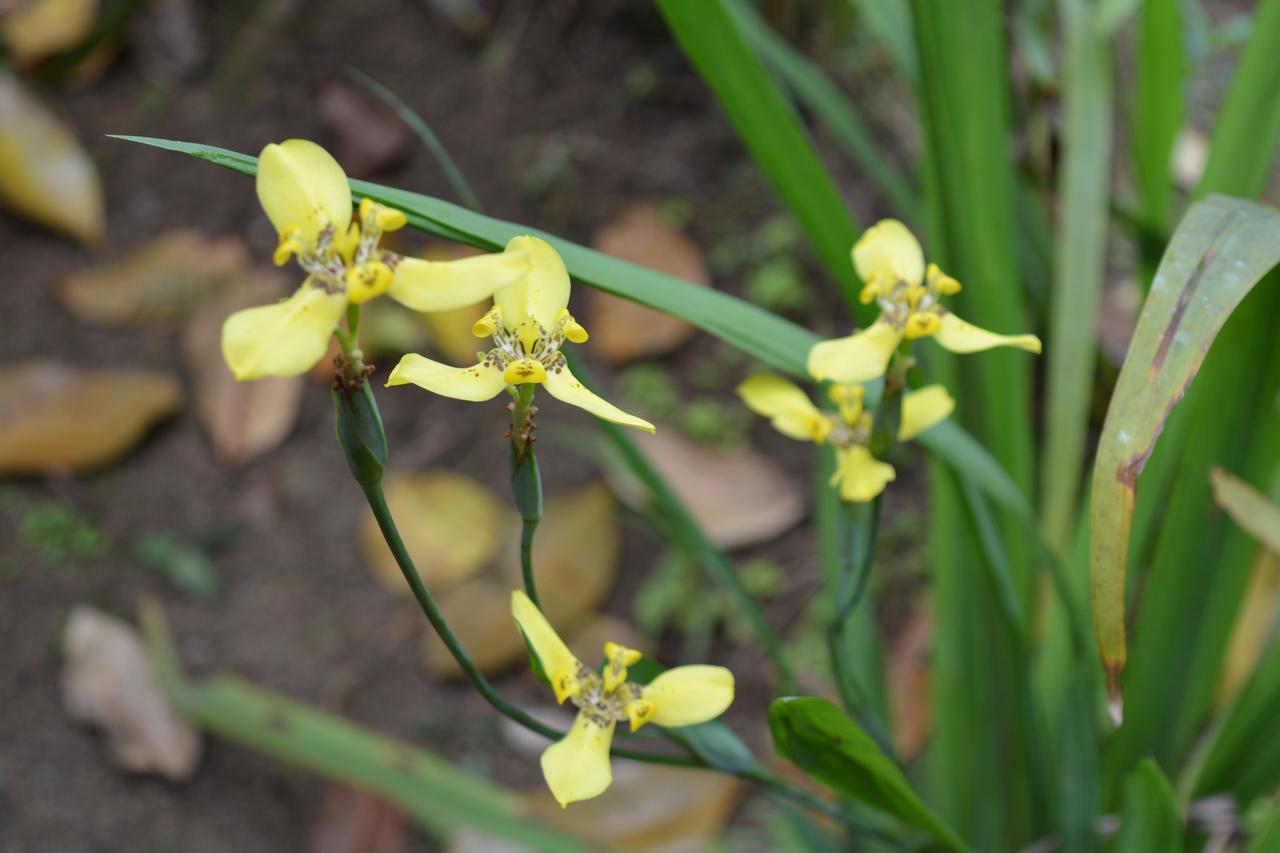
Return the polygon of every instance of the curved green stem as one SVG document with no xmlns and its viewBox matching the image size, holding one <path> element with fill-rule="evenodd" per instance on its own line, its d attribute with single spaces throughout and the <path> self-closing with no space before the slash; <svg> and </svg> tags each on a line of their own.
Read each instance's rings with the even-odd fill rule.
<svg viewBox="0 0 1280 853">
<path fill-rule="evenodd" d="M 541 609 L 541 605 L 536 589 L 532 561 L 532 547 L 534 534 L 543 514 L 543 498 L 540 472 L 533 445 L 533 434 L 536 429 L 533 419 L 536 409 L 533 405 L 535 384 L 519 385 L 512 406 L 510 457 L 511 479 L 514 501 L 522 520 L 521 546 L 520 550 L 524 587 L 530 599 Z"/>
</svg>

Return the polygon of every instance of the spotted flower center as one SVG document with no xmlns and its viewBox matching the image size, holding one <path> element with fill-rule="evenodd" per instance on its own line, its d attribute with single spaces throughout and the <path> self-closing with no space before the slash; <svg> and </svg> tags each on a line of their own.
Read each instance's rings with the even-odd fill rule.
<svg viewBox="0 0 1280 853">
<path fill-rule="evenodd" d="M 934 335 L 941 327 L 941 296 L 957 294 L 962 288 L 958 281 L 942 272 L 937 265 L 930 263 L 927 268 L 923 281 L 910 282 L 900 277 L 885 273 L 870 276 L 859 297 L 863 304 L 877 303 L 881 310 L 881 320 L 903 331 L 906 338 L 913 339 Z"/>
<path fill-rule="evenodd" d="M 511 385 L 544 382 L 548 373 L 559 373 L 565 369 L 565 356 L 560 350 L 565 342 L 582 343 L 588 339 L 587 332 L 566 309 L 560 309 L 552 330 L 547 330 L 532 316 L 527 316 L 512 326 L 507 324 L 500 306 L 495 306 L 473 326 L 472 333 L 477 337 L 491 337 L 494 345 L 488 352 L 479 354 L 483 365 L 503 371 L 505 381 Z"/>
<path fill-rule="evenodd" d="M 619 722 L 629 722 L 633 732 L 654 718 L 656 709 L 652 702 L 644 698 L 644 687 L 627 680 L 627 668 L 639 661 L 642 656 L 640 652 L 611 643 L 605 645 L 606 662 L 600 673 L 580 664 L 576 673 L 562 672 L 552 677 L 552 684 L 560 701 L 567 697 L 585 715 L 600 727 Z"/>
<path fill-rule="evenodd" d="M 402 228 L 407 222 L 402 212 L 377 204 L 366 198 L 361 201 L 358 221 L 353 221 L 345 232 L 340 235 L 332 224 L 325 225 L 319 232 L 314 242 L 305 241 L 301 228 L 295 225 L 285 226 L 280 235 L 280 241 L 272 259 L 281 266 L 296 255 L 299 265 L 308 273 L 311 284 L 330 293 L 346 293 L 352 303 L 361 303 L 385 292 L 390 286 L 401 256 L 378 247 L 382 234 Z"/>
</svg>

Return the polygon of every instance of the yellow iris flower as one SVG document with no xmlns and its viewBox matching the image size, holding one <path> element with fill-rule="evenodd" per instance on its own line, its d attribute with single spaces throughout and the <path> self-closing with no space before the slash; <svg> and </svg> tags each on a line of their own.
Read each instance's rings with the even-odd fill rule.
<svg viewBox="0 0 1280 853">
<path fill-rule="evenodd" d="M 295 256 L 308 277 L 294 295 L 276 304 L 246 309 L 231 315 L 223 326 L 222 346 L 225 359 L 238 380 L 304 374 L 325 355 L 329 338 L 350 303 L 358 304 L 385 293 L 416 311 L 445 310 L 475 303 L 526 273 L 529 259 L 514 252 L 441 263 L 405 257 L 377 248 L 382 234 L 405 226 L 405 214 L 365 199 L 360 204 L 358 221 L 353 221 L 352 198 L 346 174 L 328 152 L 311 141 L 294 139 L 266 146 L 260 154 L 256 185 L 260 202 L 280 237 L 273 258 L 281 266 Z"/>
<path fill-rule="evenodd" d="M 576 658 L 523 590 L 512 594 L 512 613 L 523 635 L 538 658 L 560 704 L 569 699 L 579 710 L 567 737 L 547 748 L 541 756 L 541 767 L 551 792 L 562 806 L 601 795 L 612 782 L 609 751 L 617 722 L 628 722 L 633 732 L 649 722 L 666 727 L 680 727 L 705 722 L 722 714 L 734 699 L 734 675 L 723 667 L 704 665 L 679 666 L 664 672 L 644 686 L 627 681 L 627 668 L 640 660 L 643 653 L 612 643 L 605 643 L 605 664 L 600 671 L 588 668 Z"/>
<path fill-rule="evenodd" d="M 614 423 L 654 432 L 652 423 L 627 413 L 587 389 L 570 372 L 561 349 L 565 342 L 583 343 L 589 335 L 567 310 L 571 282 L 561 257 L 547 242 L 532 236 L 518 236 L 509 241 L 505 253 L 528 257 L 528 273 L 494 292 L 494 306 L 471 329 L 476 338 L 492 337 L 493 347 L 481 355 L 476 365 L 456 368 L 415 354 L 406 355 L 391 373 L 387 386 L 413 384 L 441 395 L 468 401 L 483 401 L 491 399 L 507 388 L 527 384 L 541 384 L 552 396 Z"/>
<path fill-rule="evenodd" d="M 881 314 L 869 327 L 851 336 L 819 343 L 810 350 L 807 370 L 815 379 L 851 383 L 869 381 L 885 373 L 890 359 L 902 340 L 933 337 L 945 348 L 956 353 L 971 353 L 1001 346 L 1017 347 L 1037 354 L 1041 352 L 1041 341 L 1031 334 L 1008 336 L 996 334 L 967 323 L 941 306 L 940 297 L 960 292 L 960 282 L 942 272 L 936 264 L 925 265 L 922 248 L 913 234 L 900 221 L 887 219 L 867 230 L 852 249 L 853 264 L 865 285 L 859 297 L 864 304 L 879 303 Z"/>
<path fill-rule="evenodd" d="M 819 409 L 799 387 L 775 375 L 761 374 L 751 377 L 739 385 L 737 391 L 748 407 L 762 416 L 769 417 L 774 428 L 786 436 L 799 440 L 833 444 L 837 455 L 837 466 L 830 485 L 839 487 L 842 500 L 860 502 L 873 500 L 896 475 L 893 466 L 875 458 L 868 447 L 873 427 L 873 416 L 863 408 L 863 389 L 861 385 L 838 384 L 831 386 L 829 393 L 837 411 L 827 412 Z M 902 399 L 902 411 L 897 440 L 908 441 L 949 416 L 954 408 L 954 401 L 942 385 L 932 385 L 905 394 Z"/>
</svg>

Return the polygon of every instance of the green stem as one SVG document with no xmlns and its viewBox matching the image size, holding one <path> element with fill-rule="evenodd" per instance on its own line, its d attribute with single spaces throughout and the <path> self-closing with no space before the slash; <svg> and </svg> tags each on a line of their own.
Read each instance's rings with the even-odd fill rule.
<svg viewBox="0 0 1280 853">
<path fill-rule="evenodd" d="M 536 428 L 532 419 L 536 409 L 533 405 L 535 384 L 518 385 L 512 410 L 510 461 L 513 498 L 522 520 L 521 544 L 520 551 L 524 588 L 534 604 L 541 608 L 535 582 L 532 561 L 532 548 L 534 534 L 543 514 L 543 498 L 540 472 L 535 454 L 532 435 Z"/>
</svg>

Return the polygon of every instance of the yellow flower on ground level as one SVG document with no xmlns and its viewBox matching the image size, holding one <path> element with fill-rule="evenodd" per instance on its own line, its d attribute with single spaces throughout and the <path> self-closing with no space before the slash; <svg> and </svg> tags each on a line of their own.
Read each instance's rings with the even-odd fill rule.
<svg viewBox="0 0 1280 853">
<path fill-rule="evenodd" d="M 653 432 L 653 424 L 623 411 L 587 389 L 571 374 L 561 349 L 565 342 L 581 343 L 589 339 L 586 331 L 569 312 L 570 279 L 561 257 L 547 242 L 532 236 L 517 236 L 508 243 L 505 252 L 528 257 L 528 273 L 494 292 L 494 307 L 472 327 L 475 337 L 492 337 L 494 347 L 479 355 L 478 364 L 456 368 L 415 354 L 406 355 L 392 372 L 386 385 L 414 384 L 438 394 L 466 401 L 483 401 L 491 399 L 510 386 L 541 384 L 551 395 L 608 421 Z"/>
<path fill-rule="evenodd" d="M 884 373 L 893 353 L 903 339 L 933 337 L 945 348 L 956 353 L 970 353 L 1002 346 L 1017 347 L 1037 354 L 1041 352 L 1041 340 L 1030 334 L 1007 336 L 993 333 L 967 323 L 941 306 L 940 297 L 960 292 L 960 282 L 942 272 L 936 264 L 925 265 L 922 248 L 913 234 L 900 221 L 887 219 L 867 230 L 852 248 L 853 264 L 865 284 L 859 298 L 865 304 L 878 303 L 882 312 L 869 327 L 850 336 L 818 343 L 809 352 L 808 371 L 815 379 L 851 383 L 868 381 Z"/>
<path fill-rule="evenodd" d="M 874 416 L 863 408 L 863 389 L 861 385 L 839 384 L 831 386 L 829 394 L 837 410 L 830 412 L 820 410 L 798 386 L 775 375 L 761 374 L 747 378 L 736 390 L 748 407 L 762 416 L 769 417 L 776 430 L 792 438 L 834 445 L 838 463 L 831 484 L 838 487 L 843 500 L 862 502 L 874 499 L 896 475 L 893 466 L 875 458 L 868 447 L 872 434 Z M 898 441 L 908 441 L 949 416 L 954 408 L 954 401 L 942 385 L 932 385 L 903 395 Z"/>
<path fill-rule="evenodd" d="M 307 140 L 294 139 L 266 146 L 260 154 L 256 185 L 259 199 L 280 238 L 272 259 L 281 266 L 293 256 L 308 275 L 299 290 L 280 303 L 237 311 L 224 324 L 222 340 L 223 356 L 238 380 L 302 374 L 324 357 L 330 336 L 351 303 L 358 304 L 385 293 L 416 310 L 441 310 L 481 300 L 525 273 L 529 260 L 517 253 L 481 256 L 450 262 L 435 262 L 405 258 L 377 247 L 383 233 L 401 228 L 407 221 L 403 212 L 362 199 L 358 221 L 353 222 L 352 198 L 346 174 L 326 150 Z"/>
<path fill-rule="evenodd" d="M 538 659 L 559 703 L 569 699 L 579 710 L 568 735 L 545 750 L 540 761 L 549 789 L 562 806 L 601 795 L 613 781 L 609 753 L 616 724 L 626 722 L 633 731 L 648 723 L 669 727 L 692 725 L 714 719 L 726 710 L 734 699 L 734 676 L 724 667 L 702 665 L 682 666 L 667 670 L 643 686 L 627 680 L 627 670 L 641 659 L 641 652 L 612 643 L 604 644 L 605 662 L 600 671 L 588 668 L 575 657 L 523 590 L 512 593 L 512 613 L 521 632 Z"/>
</svg>

